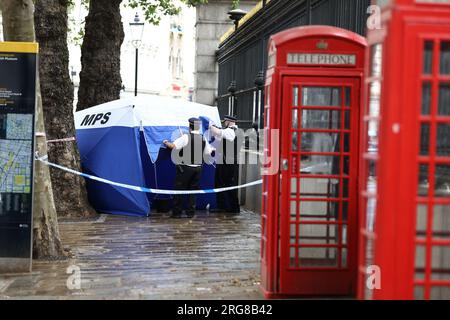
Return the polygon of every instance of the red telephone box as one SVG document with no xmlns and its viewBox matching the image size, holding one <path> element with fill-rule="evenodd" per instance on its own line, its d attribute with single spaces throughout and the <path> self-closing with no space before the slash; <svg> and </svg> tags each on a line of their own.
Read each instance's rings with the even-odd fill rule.
<svg viewBox="0 0 450 320">
<path fill-rule="evenodd" d="M 363 129 L 361 189 L 360 250 L 360 263 L 358 282 L 358 297 L 366 299 L 450 299 L 450 0 L 432 1 L 397 0 L 378 2 L 383 3 L 381 28 L 369 31 L 368 37 L 366 93 L 367 97 Z"/>
<path fill-rule="evenodd" d="M 307 26 L 287 30 L 271 37 L 269 47 L 269 64 L 267 72 L 265 114 L 266 135 L 265 139 L 267 159 L 280 158 L 280 169 L 264 176 L 262 215 L 262 288 L 266 297 L 336 295 L 356 295 L 358 222 L 358 177 L 360 122 L 360 106 L 362 99 L 363 76 L 366 41 L 363 37 L 343 29 L 326 26 Z M 274 130 L 279 130 L 279 139 L 272 139 Z"/>
</svg>

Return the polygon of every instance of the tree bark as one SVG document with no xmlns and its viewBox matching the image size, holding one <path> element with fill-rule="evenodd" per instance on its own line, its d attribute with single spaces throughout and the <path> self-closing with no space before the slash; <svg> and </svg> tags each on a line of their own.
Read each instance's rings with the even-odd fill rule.
<svg viewBox="0 0 450 320">
<path fill-rule="evenodd" d="M 90 0 L 89 14 L 86 19 L 85 34 L 82 46 L 82 58 L 81 56 L 82 69 L 80 73 L 80 86 L 78 94 L 78 102 L 77 109 L 82 110 L 100 104 L 119 99 L 122 82 L 120 72 L 120 51 L 124 38 L 124 34 L 120 11 L 120 5 L 123 0 Z"/>
<path fill-rule="evenodd" d="M 41 90 L 47 139 L 51 140 L 67 138 L 75 136 L 73 109 L 73 86 L 69 73 L 69 52 L 67 44 L 68 22 L 68 0 L 36 0 L 35 18 L 36 38 L 40 46 L 39 70 L 41 82 Z M 50 168 L 52 182 L 54 193 L 56 209 L 59 216 L 82 217 L 97 215 L 88 202 L 84 178 L 54 168 Z M 81 169 L 79 152 L 75 141 L 52 143 L 48 145 L 50 161 L 75 170 L 80 171 Z"/>
<path fill-rule="evenodd" d="M 60 238 L 57 216 L 55 207 L 51 182 L 49 168 L 41 162 L 36 161 L 34 175 L 34 199 L 33 208 L 34 212 L 33 221 L 33 231 L 34 235 L 33 242 L 33 257 L 38 259 L 48 257 L 59 257 L 65 255 Z M 2 0 L 0 3 L 3 19 L 4 36 L 5 40 L 10 41 L 31 42 L 35 41 L 34 24 L 33 14 L 34 10 L 33 0 Z M 45 132 L 42 103 L 40 93 L 39 80 L 38 78 L 37 86 L 36 132 Z M 36 137 L 36 149 L 40 155 L 47 155 L 47 143 L 45 137 Z"/>
</svg>

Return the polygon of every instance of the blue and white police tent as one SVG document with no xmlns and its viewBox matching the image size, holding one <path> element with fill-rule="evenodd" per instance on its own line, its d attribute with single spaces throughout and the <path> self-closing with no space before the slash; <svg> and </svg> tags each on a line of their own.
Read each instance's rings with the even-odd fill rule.
<svg viewBox="0 0 450 320">
<path fill-rule="evenodd" d="M 175 166 L 171 160 L 171 152 L 161 144 L 166 140 L 172 141 L 188 130 L 188 119 L 194 117 L 202 119 L 205 127 L 210 120 L 216 125 L 220 125 L 220 118 L 217 108 L 168 97 L 152 96 L 143 96 L 134 98 L 118 100 L 93 107 L 76 113 L 75 118 L 77 141 L 81 156 L 83 173 L 115 182 L 129 185 L 161 190 L 174 190 Z M 172 196 L 142 192 L 92 180 L 86 179 L 88 193 L 90 202 L 97 211 L 106 213 L 139 216 L 148 216 L 157 200 L 168 200 Z M 214 188 L 214 166 L 205 164 L 203 170 L 201 184 L 201 190 Z M 197 209 L 205 209 L 208 205 L 215 208 L 215 194 L 202 194 L 197 197 Z"/>
</svg>

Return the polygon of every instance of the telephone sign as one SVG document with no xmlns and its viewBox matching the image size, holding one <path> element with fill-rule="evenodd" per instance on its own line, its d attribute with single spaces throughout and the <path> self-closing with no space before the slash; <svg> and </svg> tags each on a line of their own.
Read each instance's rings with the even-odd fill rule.
<svg viewBox="0 0 450 320">
<path fill-rule="evenodd" d="M 301 53 L 288 53 L 288 64 L 293 64 L 316 65 L 348 65 L 352 66 L 356 65 L 356 55 L 352 54 L 323 54 L 315 53 L 317 54 Z"/>
</svg>

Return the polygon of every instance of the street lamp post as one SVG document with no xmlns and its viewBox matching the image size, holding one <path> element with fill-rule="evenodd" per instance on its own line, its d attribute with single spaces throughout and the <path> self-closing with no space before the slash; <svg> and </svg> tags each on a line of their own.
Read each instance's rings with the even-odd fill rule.
<svg viewBox="0 0 450 320">
<path fill-rule="evenodd" d="M 132 44 L 135 48 L 135 96 L 137 96 L 138 90 L 138 62 L 139 48 L 142 42 L 142 39 L 144 27 L 144 23 L 139 21 L 141 20 L 140 19 L 138 13 L 136 13 L 133 22 L 129 23 L 130 27 L 132 40 L 131 42 Z"/>
<path fill-rule="evenodd" d="M 235 9 L 228 12 L 229 18 L 234 21 L 235 27 L 235 31 L 237 30 L 239 26 L 239 21 L 248 13 L 240 9 Z"/>
</svg>

